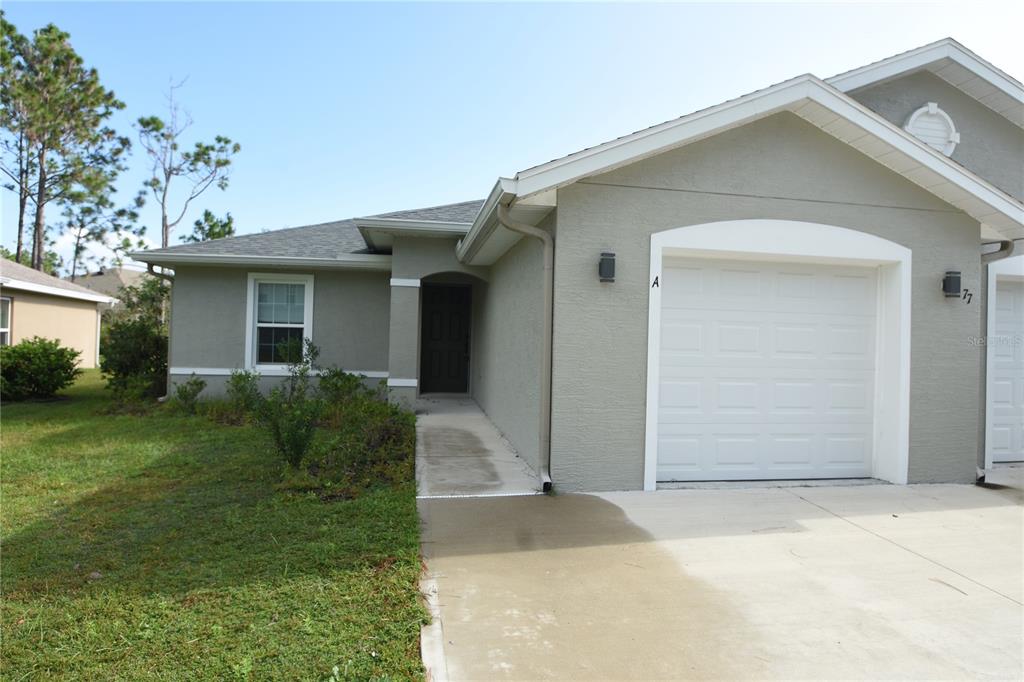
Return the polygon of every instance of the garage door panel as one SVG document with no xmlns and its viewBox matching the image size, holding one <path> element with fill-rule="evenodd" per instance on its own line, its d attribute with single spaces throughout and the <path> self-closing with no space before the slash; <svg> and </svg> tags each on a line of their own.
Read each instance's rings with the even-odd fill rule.
<svg viewBox="0 0 1024 682">
<path fill-rule="evenodd" d="M 692 426 L 673 429 L 659 436 L 659 469 L 667 480 L 753 480 L 767 478 L 806 478 L 809 468 L 820 473 L 819 478 L 864 476 L 864 470 L 870 468 L 871 441 L 865 434 L 851 433 L 845 425 L 835 424 L 831 433 L 812 434 L 802 430 L 799 424 L 781 424 L 766 432 L 741 423 L 735 426 L 717 425 L 710 431 Z"/>
<path fill-rule="evenodd" d="M 1024 282 L 1017 280 L 1002 280 L 997 282 L 994 306 L 993 337 L 988 340 L 992 363 L 988 405 L 990 423 L 989 444 L 993 462 L 1024 461 Z"/>
<path fill-rule="evenodd" d="M 876 282 L 875 269 L 775 263 L 708 261 L 667 261 L 663 274 L 659 404 L 659 480 L 695 480 L 869 476 L 873 438 Z"/>
</svg>

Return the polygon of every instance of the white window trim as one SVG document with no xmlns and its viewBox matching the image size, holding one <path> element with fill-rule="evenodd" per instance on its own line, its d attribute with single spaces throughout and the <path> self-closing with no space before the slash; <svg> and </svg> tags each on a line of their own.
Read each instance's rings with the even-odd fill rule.
<svg viewBox="0 0 1024 682">
<path fill-rule="evenodd" d="M 879 314 L 877 326 L 874 434 L 872 477 L 900 484 L 908 483 L 911 331 L 911 250 L 896 243 L 858 230 L 822 224 L 786 220 L 753 219 L 708 223 L 672 229 L 651 235 L 650 261 L 644 477 L 644 491 L 657 488 L 658 422 L 660 391 L 661 281 L 664 256 L 749 259 L 878 266 Z M 658 287 L 651 285 L 656 277 L 660 280 Z"/>
<path fill-rule="evenodd" d="M 310 274 L 266 273 L 248 273 L 247 286 L 245 343 L 245 368 L 262 372 L 269 371 L 279 371 L 287 369 L 287 364 L 260 364 L 256 362 L 256 291 L 258 283 L 285 284 L 295 284 L 300 283 L 305 285 L 304 298 L 304 308 L 303 339 L 313 339 L 313 310 L 314 276 Z"/>
<path fill-rule="evenodd" d="M 0 332 L 7 332 L 7 345 L 12 345 L 13 342 L 11 334 L 11 325 L 13 318 L 13 298 L 6 296 L 0 296 L 0 301 L 6 301 L 8 305 L 8 322 L 7 327 L 0 327 Z"/>
</svg>

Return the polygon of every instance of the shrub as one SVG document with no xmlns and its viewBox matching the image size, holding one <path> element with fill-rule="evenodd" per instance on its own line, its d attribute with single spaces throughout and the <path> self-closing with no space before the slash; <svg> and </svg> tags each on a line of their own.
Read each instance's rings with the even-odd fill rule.
<svg viewBox="0 0 1024 682">
<path fill-rule="evenodd" d="M 35 337 L 13 345 L 0 348 L 0 396 L 6 400 L 16 400 L 50 398 L 58 391 L 71 385 L 81 372 L 77 367 L 77 360 L 80 352 L 60 345 L 59 341 Z"/>
<path fill-rule="evenodd" d="M 280 386 L 273 389 L 266 399 L 261 400 L 258 415 L 259 422 L 269 432 L 277 451 L 291 467 L 298 468 L 310 447 L 315 436 L 317 423 L 322 413 L 322 402 L 316 397 L 312 388 L 310 376 L 318 351 L 307 338 L 302 347 L 301 353 L 284 355 L 288 357 L 299 357 L 297 361 L 289 364 L 289 375 Z"/>
<path fill-rule="evenodd" d="M 107 327 L 104 338 L 101 368 L 109 387 L 115 391 L 124 391 L 131 382 L 133 391 L 144 385 L 142 398 L 154 398 L 166 393 L 166 384 L 168 340 L 165 329 L 147 316 L 114 321 Z"/>
<path fill-rule="evenodd" d="M 330 484 L 339 485 L 346 491 L 345 496 L 352 496 L 377 485 L 407 482 L 413 480 L 415 455 L 415 414 L 400 407 L 374 398 L 372 392 L 366 393 L 347 403 L 330 405 L 324 422 L 333 435 L 326 445 L 324 454 L 314 467 L 319 477 Z"/>
<path fill-rule="evenodd" d="M 363 377 L 359 375 L 348 373 L 341 369 L 333 368 L 321 371 L 318 386 L 321 397 L 330 404 L 346 403 L 360 396 L 365 396 L 368 392 L 363 382 Z"/>
<path fill-rule="evenodd" d="M 207 385 L 206 381 L 198 377 L 193 372 L 187 380 L 178 384 L 175 388 L 174 400 L 178 407 L 187 414 L 194 415 L 198 404 L 198 397 Z"/>
<path fill-rule="evenodd" d="M 262 398 L 259 388 L 260 373 L 253 371 L 246 371 L 234 370 L 226 382 L 226 395 L 229 403 L 241 417 L 255 414 L 259 408 Z"/>
</svg>

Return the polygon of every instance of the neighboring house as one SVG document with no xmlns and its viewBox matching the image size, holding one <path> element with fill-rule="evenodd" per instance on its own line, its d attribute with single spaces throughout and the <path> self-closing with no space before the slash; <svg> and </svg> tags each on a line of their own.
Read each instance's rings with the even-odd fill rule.
<svg viewBox="0 0 1024 682">
<path fill-rule="evenodd" d="M 76 277 L 73 283 L 93 291 L 110 297 L 117 298 L 122 288 L 139 285 L 148 276 L 145 271 L 126 268 L 118 266 L 105 268 Z M 67 277 L 65 281 L 71 281 Z"/>
<path fill-rule="evenodd" d="M 825 80 L 808 74 L 497 180 L 486 200 L 346 220 L 149 251 L 134 258 L 174 270 L 170 372 L 175 383 L 196 372 L 218 391 L 233 368 L 253 368 L 272 378 L 286 371 L 274 344 L 308 336 L 321 348 L 321 362 L 388 381 L 393 397 L 412 403 L 426 393 L 470 394 L 541 478 L 563 490 L 651 489 L 667 481 L 873 477 L 893 482 L 972 482 L 985 463 L 986 433 L 997 433 L 1007 459 L 1024 453 L 1024 365 L 1001 357 L 998 425 L 987 419 L 985 333 L 989 308 L 996 310 L 986 270 L 1024 236 L 1024 91 L 1022 84 L 949 39 Z M 991 289 L 1018 291 L 1013 274 Z"/>
<path fill-rule="evenodd" d="M 115 303 L 114 299 L 3 258 L 0 262 L 0 345 L 15 344 L 22 340 L 37 336 L 60 341 L 62 345 L 80 351 L 79 366 L 85 368 L 98 367 L 99 358 L 100 308 Z"/>
</svg>

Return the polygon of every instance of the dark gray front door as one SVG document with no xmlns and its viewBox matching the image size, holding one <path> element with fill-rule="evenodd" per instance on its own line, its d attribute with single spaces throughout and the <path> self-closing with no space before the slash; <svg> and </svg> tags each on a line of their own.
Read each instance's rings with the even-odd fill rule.
<svg viewBox="0 0 1024 682">
<path fill-rule="evenodd" d="M 468 391 L 471 287 L 463 285 L 422 285 L 422 315 L 420 385 L 420 393 L 437 392 L 449 392 L 462 393 Z"/>
</svg>

